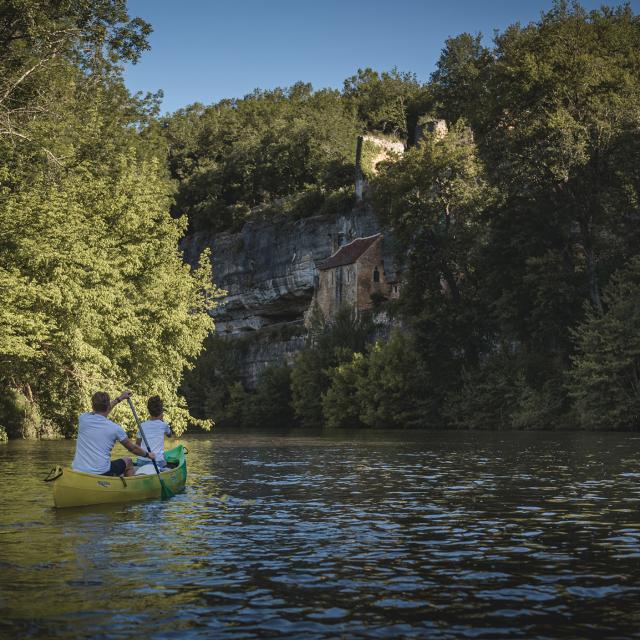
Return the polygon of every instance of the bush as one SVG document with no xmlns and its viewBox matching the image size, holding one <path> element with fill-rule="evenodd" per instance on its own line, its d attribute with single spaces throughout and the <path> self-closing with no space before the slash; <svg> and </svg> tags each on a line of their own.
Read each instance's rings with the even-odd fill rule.
<svg viewBox="0 0 640 640">
<path fill-rule="evenodd" d="M 40 433 L 41 418 L 35 403 L 30 401 L 26 396 L 17 390 L 12 388 L 8 388 L 3 390 L 0 396 L 0 425 L 5 438 L 18 438 L 33 439 L 38 437 Z"/>
<path fill-rule="evenodd" d="M 374 326 L 369 314 L 357 314 L 352 308 L 345 306 L 328 322 L 316 311 L 309 335 L 309 347 L 299 354 L 294 364 L 291 377 L 292 395 L 292 404 L 295 415 L 304 427 L 320 428 L 324 425 L 323 402 L 322 397 L 327 391 L 330 385 L 329 370 L 348 360 L 354 352 L 363 352 L 373 333 Z"/>
<path fill-rule="evenodd" d="M 291 403 L 292 396 L 291 385 L 291 370 L 287 365 L 279 366 L 274 365 L 263 370 L 258 380 L 255 392 L 247 396 L 248 405 L 245 419 L 250 425 L 268 429 L 289 428 L 295 425 L 295 419 Z"/>
<path fill-rule="evenodd" d="M 358 379 L 358 396 L 360 400 L 362 423 L 377 428 L 422 428 L 436 426 L 428 423 L 430 396 L 429 384 L 417 355 L 413 338 L 397 330 L 392 333 L 388 342 L 384 344 L 378 343 L 368 353 L 368 375 Z"/>
<path fill-rule="evenodd" d="M 597 429 L 637 429 L 640 425 L 640 305 L 640 256 L 635 256 L 625 268 L 614 275 L 604 292 L 603 299 L 606 311 L 601 312 L 589 307 L 584 321 L 573 334 L 579 350 L 573 361 L 574 368 L 569 375 L 569 391 L 574 400 L 582 426 Z"/>
<path fill-rule="evenodd" d="M 358 391 L 361 379 L 367 379 L 367 358 L 361 353 L 353 353 L 350 361 L 345 362 L 329 371 L 329 387 L 322 399 L 322 410 L 326 426 L 330 428 L 357 428 L 365 426 L 360 418 L 361 408 L 361 403 Z"/>
</svg>

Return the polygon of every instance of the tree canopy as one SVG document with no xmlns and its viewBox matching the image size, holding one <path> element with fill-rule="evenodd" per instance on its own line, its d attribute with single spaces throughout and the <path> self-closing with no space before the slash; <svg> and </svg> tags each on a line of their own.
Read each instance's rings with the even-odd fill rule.
<svg viewBox="0 0 640 640">
<path fill-rule="evenodd" d="M 156 111 L 156 98 L 131 96 L 122 84 L 121 63 L 135 60 L 147 46 L 148 24 L 127 14 L 125 3 L 119 0 L 89 0 L 80 2 L 4 2 L 0 25 L 0 278 L 3 294 L 0 317 L 0 425 L 13 436 L 73 434 L 79 411 L 87 408 L 91 393 L 102 388 L 113 393 L 130 386 L 137 394 L 161 394 L 178 433 L 187 426 L 187 405 L 177 392 L 183 370 L 200 351 L 202 339 L 213 326 L 208 311 L 215 295 L 208 257 L 203 256 L 201 269 L 193 272 L 182 260 L 177 248 L 187 221 L 169 216 L 174 190 L 165 165 L 166 148 L 160 139 L 139 133 Z"/>
</svg>

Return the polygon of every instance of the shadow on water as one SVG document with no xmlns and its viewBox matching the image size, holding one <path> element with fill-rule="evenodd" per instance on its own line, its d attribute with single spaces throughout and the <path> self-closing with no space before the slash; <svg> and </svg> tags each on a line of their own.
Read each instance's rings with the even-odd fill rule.
<svg viewBox="0 0 640 640">
<path fill-rule="evenodd" d="M 188 490 L 167 502 L 157 501 L 66 510 L 53 510 L 48 487 L 40 481 L 51 465 L 71 458 L 72 442 L 13 443 L 0 447 L 0 463 L 8 479 L 0 504 L 0 635 L 39 638 L 127 638 L 142 633 L 153 638 L 348 637 L 523 637 L 640 637 L 640 552 L 640 439 L 632 434 L 336 433 L 330 435 L 221 433 L 190 438 Z"/>
</svg>

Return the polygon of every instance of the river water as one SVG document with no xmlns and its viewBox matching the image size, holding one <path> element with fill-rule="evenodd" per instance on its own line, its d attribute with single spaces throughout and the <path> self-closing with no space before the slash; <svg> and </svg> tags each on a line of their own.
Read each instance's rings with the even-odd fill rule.
<svg viewBox="0 0 640 640">
<path fill-rule="evenodd" d="M 0 446 L 0 467 L 4 481 L 0 504 L 0 637 L 23 638 L 501 638 L 640 638 L 640 438 L 637 434 L 409 433 L 364 433 L 317 436 L 217 432 L 183 439 L 190 449 L 187 491 L 166 502 L 153 501 L 120 506 L 54 510 L 49 487 L 40 480 L 52 465 L 72 458 L 73 442 L 13 442 Z"/>
</svg>

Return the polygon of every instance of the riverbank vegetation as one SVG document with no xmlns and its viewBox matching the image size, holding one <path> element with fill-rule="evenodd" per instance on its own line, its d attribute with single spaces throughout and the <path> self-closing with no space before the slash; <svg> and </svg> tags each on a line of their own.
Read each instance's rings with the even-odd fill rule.
<svg viewBox="0 0 640 640">
<path fill-rule="evenodd" d="M 86 409 L 90 393 L 101 388 L 114 393 L 130 386 L 141 394 L 162 394 L 178 432 L 186 427 L 188 416 L 186 404 L 177 393 L 183 370 L 197 353 L 212 324 L 206 311 L 216 290 L 211 286 L 208 256 L 203 256 L 201 270 L 191 272 L 176 249 L 187 222 L 169 215 L 174 188 L 166 167 L 166 145 L 148 126 L 157 114 L 157 96 L 132 96 L 123 85 L 121 64 L 135 61 L 146 48 L 150 25 L 128 16 L 123 3 L 103 0 L 68 3 L 15 2 L 6 0 L 0 21 L 0 289 L 0 432 L 11 437 L 50 437 L 75 433 L 78 412 Z M 125 422 L 128 416 L 122 409 L 117 418 Z"/>
</svg>

